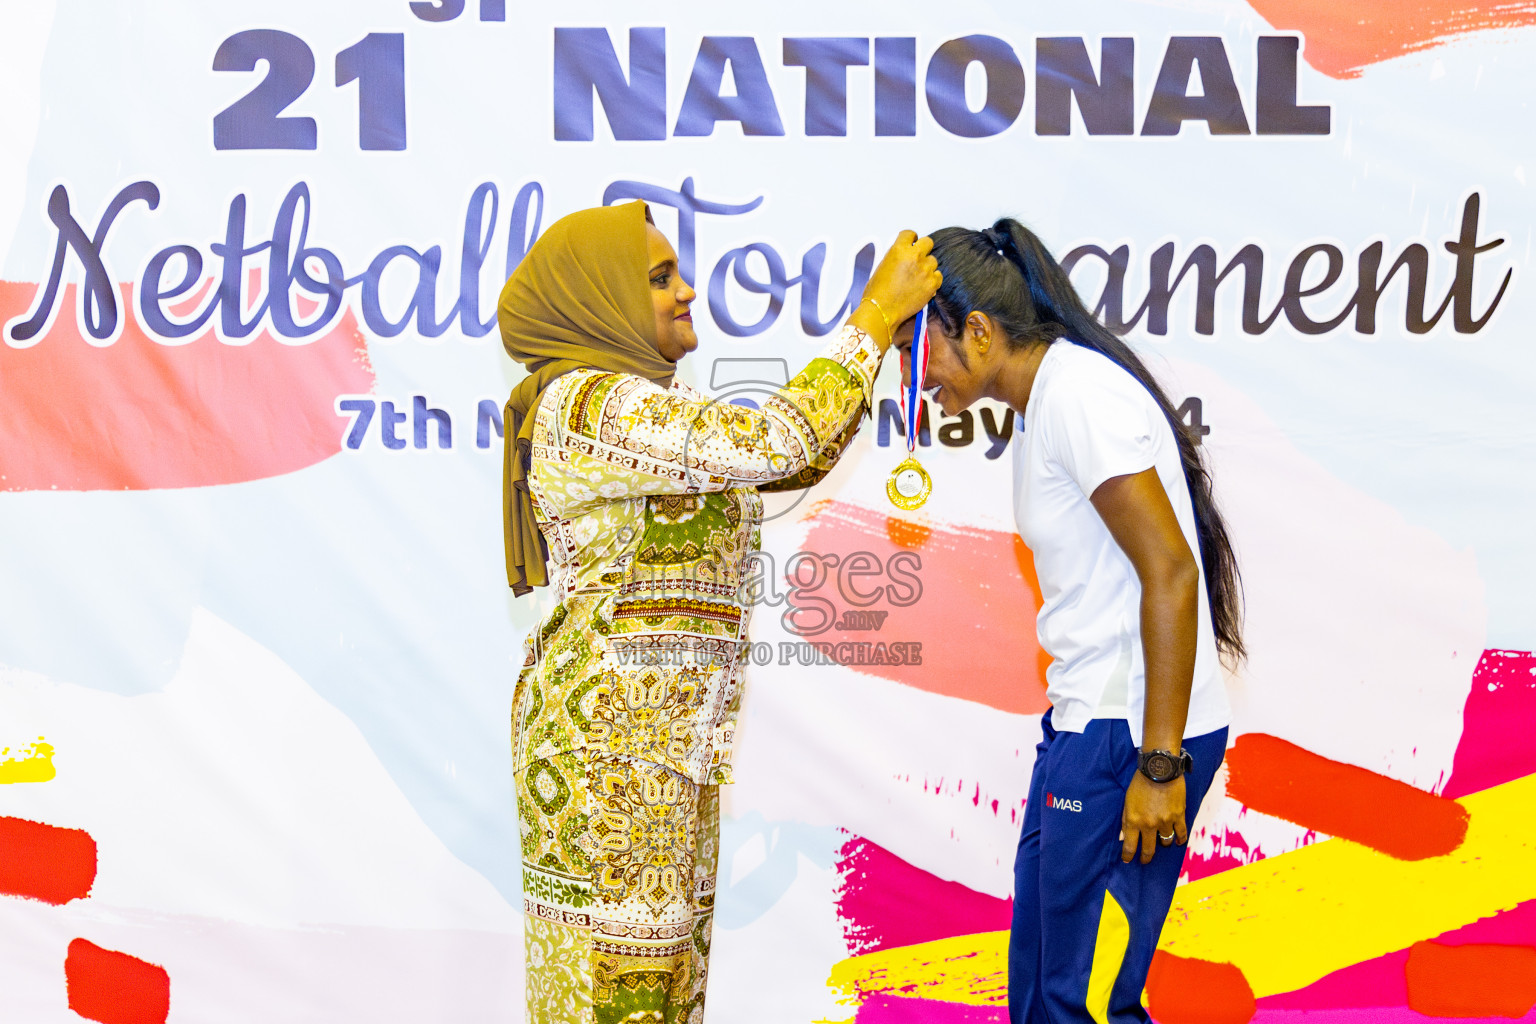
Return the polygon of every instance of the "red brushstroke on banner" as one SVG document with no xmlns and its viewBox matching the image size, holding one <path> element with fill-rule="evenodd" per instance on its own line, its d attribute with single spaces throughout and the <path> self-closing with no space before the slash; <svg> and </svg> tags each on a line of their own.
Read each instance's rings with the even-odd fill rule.
<svg viewBox="0 0 1536 1024">
<path fill-rule="evenodd" d="M 1536 773 L 1536 745 L 1527 741 L 1536 731 L 1536 653 L 1507 650 L 1486 650 L 1475 668 L 1463 714 L 1463 731 L 1454 757 L 1453 770 L 1440 795 L 1453 799 Z M 1214 852 L 1202 853 L 1192 849 L 1186 859 L 1184 873 L 1191 881 L 1243 864 L 1253 863 L 1289 849 L 1270 850 L 1250 845 L 1239 832 L 1227 828 L 1216 840 Z M 1536 927 L 1532 927 L 1532 941 L 1536 943 Z M 1319 1003 L 1324 1006 L 1353 1004 Z"/>
<path fill-rule="evenodd" d="M 1340 3 L 1335 0 L 1249 0 L 1254 10 L 1277 30 L 1302 32 L 1305 36 L 1304 59 L 1315 69 L 1335 79 L 1356 78 L 1367 65 L 1439 46 L 1456 37 L 1480 31 L 1509 29 L 1536 24 L 1536 2 L 1529 0 L 1481 5 L 1470 4 L 1463 0 L 1385 0 L 1368 4 Z"/>
<path fill-rule="evenodd" d="M 56 905 L 87 897 L 94 883 L 97 870 L 97 849 L 94 839 L 84 830 L 58 827 L 14 817 L 0 817 L 0 894 L 22 897 Z"/>
<path fill-rule="evenodd" d="M 364 338 L 350 309 L 328 333 L 306 345 L 283 345 L 264 330 L 243 346 L 222 344 L 211 329 L 186 344 L 166 346 L 147 336 L 133 315 L 133 285 L 120 285 L 124 323 L 116 342 L 99 348 L 83 339 L 75 319 L 76 285 L 67 286 L 51 329 L 34 346 L 16 349 L 0 342 L 0 438 L 0 491 L 45 490 L 129 490 L 207 486 L 267 478 L 303 469 L 339 452 L 344 424 L 333 409 L 337 395 L 370 392 L 375 381 Z M 27 313 L 38 288 L 32 283 L 0 282 L 0 324 Z"/>
<path fill-rule="evenodd" d="M 123 953 L 104 949 L 79 937 L 69 944 L 65 967 L 69 1008 L 81 1016 L 105 1024 L 164 1024 L 169 1014 L 170 982 L 168 973 L 161 967 Z"/>
<path fill-rule="evenodd" d="M 874 607 L 890 612 L 878 633 L 835 629 L 804 639 L 822 642 L 921 642 L 922 665 L 857 665 L 852 668 L 930 692 L 972 700 L 1011 713 L 1034 714 L 1046 710 L 1044 666 L 1050 661 L 1035 641 L 1035 618 L 1041 603 L 1031 554 L 1014 532 L 935 525 L 923 528 L 859 506 L 836 501 L 824 504 L 812 521 L 806 550 L 847 556 L 856 552 L 869 552 L 884 565 L 895 553 L 914 549 L 922 564 L 912 572 L 921 580 L 921 596 L 907 608 L 882 602 Z M 821 587 L 821 593 L 836 601 L 836 582 Z"/>
<path fill-rule="evenodd" d="M 1254 994 L 1241 970 L 1236 965 L 1181 957 L 1159 951 L 1154 954 L 1147 979 L 1148 1011 L 1160 1024 L 1247 1024 L 1257 1009 Z"/>
<path fill-rule="evenodd" d="M 1536 1005 L 1536 949 L 1526 946 L 1478 944 L 1447 946 L 1431 942 L 1419 942 L 1412 947 L 1407 957 L 1406 972 L 1408 1007 L 1420 1013 L 1435 1017 L 1522 1017 Z"/>
<path fill-rule="evenodd" d="M 1457 803 L 1359 767 L 1334 761 L 1272 736 L 1253 732 L 1240 737 L 1226 755 L 1229 771 L 1228 794 L 1251 808 L 1330 835 L 1352 840 L 1399 859 L 1416 860 L 1452 853 L 1465 839 L 1469 814 Z"/>
</svg>

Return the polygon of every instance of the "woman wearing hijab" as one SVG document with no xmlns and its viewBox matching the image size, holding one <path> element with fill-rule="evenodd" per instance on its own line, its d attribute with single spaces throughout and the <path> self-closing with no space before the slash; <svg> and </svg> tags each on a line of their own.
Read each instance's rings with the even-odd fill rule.
<svg viewBox="0 0 1536 1024">
<path fill-rule="evenodd" d="M 502 291 L 498 319 L 507 352 L 530 371 L 506 405 L 505 512 L 509 582 L 517 595 L 548 584 L 557 604 L 530 637 L 513 704 L 513 746 L 524 883 L 528 1021 L 542 1024 L 613 1021 L 699 1024 L 702 1020 L 716 872 L 719 785 L 731 781 L 731 747 L 743 685 L 751 557 L 759 546 L 760 489 L 807 486 L 833 465 L 851 438 L 894 328 L 923 308 L 940 283 L 928 241 L 904 231 L 873 274 L 859 306 L 833 341 L 759 411 L 708 400 L 674 377 L 677 361 L 698 345 L 688 309 L 696 293 L 679 275 L 675 253 L 640 202 L 577 212 L 558 221 L 535 243 Z"/>
</svg>

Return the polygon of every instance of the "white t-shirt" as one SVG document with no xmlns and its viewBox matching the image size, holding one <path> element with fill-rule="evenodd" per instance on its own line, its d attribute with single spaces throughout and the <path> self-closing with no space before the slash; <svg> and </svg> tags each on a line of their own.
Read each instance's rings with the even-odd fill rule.
<svg viewBox="0 0 1536 1024">
<path fill-rule="evenodd" d="M 1102 354 L 1062 339 L 1050 345 L 1038 369 L 1013 447 L 1016 520 L 1021 536 L 1033 552 L 1043 603 L 1037 619 L 1038 642 L 1053 660 L 1047 672 L 1048 696 L 1054 707 L 1051 720 L 1058 731 L 1080 732 L 1095 718 L 1126 719 L 1134 742 L 1141 744 L 1146 669 L 1140 631 L 1141 584 L 1131 563 L 1088 498 L 1107 479 L 1155 468 L 1192 552 L 1200 562 L 1194 514 L 1173 431 L 1154 399 L 1134 377 Z M 1201 565 L 1197 651 L 1185 737 L 1199 736 L 1230 724 L 1230 710 L 1220 670 Z"/>
</svg>

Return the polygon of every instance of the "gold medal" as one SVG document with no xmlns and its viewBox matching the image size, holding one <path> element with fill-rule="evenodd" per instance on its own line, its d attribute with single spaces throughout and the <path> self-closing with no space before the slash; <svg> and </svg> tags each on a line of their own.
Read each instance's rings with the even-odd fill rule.
<svg viewBox="0 0 1536 1024">
<path fill-rule="evenodd" d="M 887 495 L 892 504 L 905 510 L 915 510 L 925 503 L 932 491 L 932 481 L 928 473 L 915 458 L 910 455 L 896 467 L 887 482 Z"/>
<path fill-rule="evenodd" d="M 929 341 L 926 326 L 926 307 L 917 313 L 910 353 L 910 382 L 902 387 L 902 410 L 908 455 L 895 469 L 887 482 L 887 495 L 893 505 L 908 511 L 921 507 L 932 493 L 932 479 L 913 454 L 922 419 L 923 405 L 921 398 L 928 363 Z"/>
</svg>

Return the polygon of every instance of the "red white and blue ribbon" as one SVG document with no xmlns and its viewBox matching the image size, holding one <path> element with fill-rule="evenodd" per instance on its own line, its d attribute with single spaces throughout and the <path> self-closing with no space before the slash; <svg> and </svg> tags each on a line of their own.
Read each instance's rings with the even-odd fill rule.
<svg viewBox="0 0 1536 1024">
<path fill-rule="evenodd" d="M 906 446 L 909 453 L 913 452 L 920 423 L 922 392 L 925 380 L 930 348 L 926 325 L 926 306 L 917 313 L 909 354 L 910 368 L 908 385 L 904 388 L 902 406 L 906 432 Z"/>
</svg>

